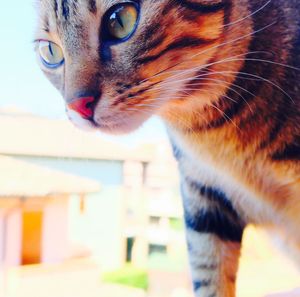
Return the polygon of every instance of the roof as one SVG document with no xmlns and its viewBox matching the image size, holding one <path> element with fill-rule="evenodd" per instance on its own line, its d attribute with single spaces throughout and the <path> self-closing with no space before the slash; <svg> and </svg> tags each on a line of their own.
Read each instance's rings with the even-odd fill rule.
<svg viewBox="0 0 300 297">
<path fill-rule="evenodd" d="M 118 143 L 105 139 L 105 137 L 99 133 L 95 133 L 82 131 L 76 128 L 68 120 L 53 120 L 18 112 L 6 112 L 0 109 L 0 135 L 1 139 L 0 146 L 0 154 L 7 155 L 40 156 L 76 158 L 110 160 L 126 160 L 149 161 L 151 158 L 151 152 L 140 148 L 130 149 Z"/>
<path fill-rule="evenodd" d="M 39 166 L 26 162 L 17 160 L 9 157 L 0 156 L 0 197 L 22 196 L 23 197 L 40 197 L 58 194 L 81 194 L 97 192 L 100 190 L 100 186 L 98 182 L 88 179 L 69 174 Z"/>
</svg>

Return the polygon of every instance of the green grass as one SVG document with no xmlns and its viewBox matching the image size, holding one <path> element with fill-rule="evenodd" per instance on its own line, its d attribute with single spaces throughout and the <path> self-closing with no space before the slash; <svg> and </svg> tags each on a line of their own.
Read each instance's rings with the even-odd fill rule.
<svg viewBox="0 0 300 297">
<path fill-rule="evenodd" d="M 113 283 L 123 285 L 140 289 L 147 290 L 148 288 L 148 275 L 146 271 L 146 270 L 136 268 L 130 265 L 127 265 L 121 269 L 103 274 L 102 278 L 103 282 L 109 283 Z"/>
</svg>

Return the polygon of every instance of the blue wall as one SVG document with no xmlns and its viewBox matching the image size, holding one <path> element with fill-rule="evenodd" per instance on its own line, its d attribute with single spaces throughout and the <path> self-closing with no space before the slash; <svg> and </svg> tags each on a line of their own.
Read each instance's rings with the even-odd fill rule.
<svg viewBox="0 0 300 297">
<path fill-rule="evenodd" d="M 18 156 L 17 158 L 21 160 L 36 164 L 41 166 L 62 171 L 68 173 L 96 180 L 102 184 L 108 186 L 115 186 L 123 184 L 123 161 L 96 160 L 86 159 L 56 158 L 46 157 L 36 157 Z"/>
</svg>

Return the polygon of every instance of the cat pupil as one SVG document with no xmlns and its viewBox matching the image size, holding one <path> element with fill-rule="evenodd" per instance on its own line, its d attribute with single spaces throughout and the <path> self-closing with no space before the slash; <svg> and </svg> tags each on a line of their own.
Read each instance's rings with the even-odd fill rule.
<svg viewBox="0 0 300 297">
<path fill-rule="evenodd" d="M 119 13 L 115 13 L 112 17 L 112 18 L 116 18 L 116 19 L 121 27 L 124 28 L 124 25 L 120 16 Z"/>
<path fill-rule="evenodd" d="M 136 27 L 138 16 L 138 10 L 135 4 L 131 3 L 126 3 L 110 9 L 105 17 L 106 21 L 104 23 L 104 35 L 108 40 L 123 41 L 134 33 Z"/>
<path fill-rule="evenodd" d="M 54 55 L 51 43 L 49 43 L 49 51 L 52 56 L 54 56 Z"/>
</svg>

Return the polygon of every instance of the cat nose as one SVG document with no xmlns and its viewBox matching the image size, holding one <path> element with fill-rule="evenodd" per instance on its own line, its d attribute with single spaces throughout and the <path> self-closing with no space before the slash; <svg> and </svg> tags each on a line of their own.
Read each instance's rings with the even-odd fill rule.
<svg viewBox="0 0 300 297">
<path fill-rule="evenodd" d="M 76 112 L 85 119 L 89 119 L 93 117 L 94 111 L 94 104 L 93 104 L 96 100 L 96 98 L 92 96 L 88 96 L 90 97 L 82 97 L 74 99 L 70 102 L 67 104 L 68 108 Z"/>
</svg>

